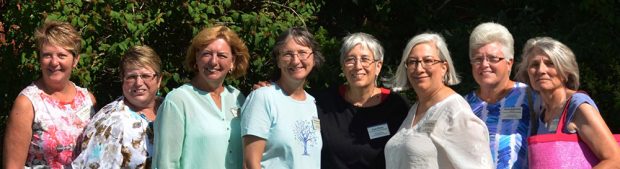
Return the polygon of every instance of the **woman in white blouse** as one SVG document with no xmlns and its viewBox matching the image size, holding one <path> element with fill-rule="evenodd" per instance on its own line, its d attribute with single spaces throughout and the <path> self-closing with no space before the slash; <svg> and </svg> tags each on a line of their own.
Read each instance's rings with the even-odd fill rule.
<svg viewBox="0 0 620 169">
<path fill-rule="evenodd" d="M 467 102 L 457 93 L 447 85 L 457 85 L 460 81 L 455 71 L 446 43 L 440 35 L 433 33 L 425 33 L 416 36 L 410 40 L 405 49 L 399 66 L 395 75 L 391 82 L 395 90 L 404 90 L 413 88 L 417 96 L 417 101 L 411 108 L 406 118 L 398 131 L 387 143 L 385 149 L 386 168 L 390 169 L 413 168 L 423 168 L 427 169 L 438 168 L 493 168 L 490 154 L 488 132 L 486 125 L 474 115 Z"/>
</svg>

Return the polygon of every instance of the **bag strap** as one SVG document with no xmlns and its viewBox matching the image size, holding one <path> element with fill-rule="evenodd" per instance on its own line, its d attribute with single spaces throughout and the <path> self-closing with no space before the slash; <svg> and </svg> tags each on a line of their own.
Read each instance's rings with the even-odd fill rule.
<svg viewBox="0 0 620 169">
<path fill-rule="evenodd" d="M 528 105 L 530 116 L 530 135 L 536 135 L 538 128 L 538 120 L 537 120 L 539 117 L 537 113 L 537 112 L 534 111 L 533 106 L 534 108 L 533 101 L 532 92 L 531 87 L 528 86 L 526 89 L 526 93 L 528 101 Z"/>
<path fill-rule="evenodd" d="M 557 126 L 556 132 L 557 134 L 561 133 L 561 131 L 563 128 L 566 122 L 565 122 L 567 117 L 568 111 L 569 106 L 570 102 L 575 94 L 580 93 L 588 95 L 585 91 L 578 90 L 572 95 L 571 96 L 567 101 L 565 105 L 564 109 L 562 113 L 562 115 L 559 121 L 558 128 Z"/>
</svg>

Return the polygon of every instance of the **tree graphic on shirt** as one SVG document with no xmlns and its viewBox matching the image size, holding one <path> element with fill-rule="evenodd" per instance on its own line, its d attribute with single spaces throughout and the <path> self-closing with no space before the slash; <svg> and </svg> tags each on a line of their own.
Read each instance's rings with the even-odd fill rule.
<svg viewBox="0 0 620 169">
<path fill-rule="evenodd" d="M 304 152 L 303 155 L 309 156 L 308 152 L 307 150 L 308 146 L 312 146 L 316 144 L 317 138 L 315 131 L 310 121 L 308 121 L 300 120 L 295 123 L 294 132 L 297 140 L 301 142 L 302 143 L 304 148 Z"/>
</svg>

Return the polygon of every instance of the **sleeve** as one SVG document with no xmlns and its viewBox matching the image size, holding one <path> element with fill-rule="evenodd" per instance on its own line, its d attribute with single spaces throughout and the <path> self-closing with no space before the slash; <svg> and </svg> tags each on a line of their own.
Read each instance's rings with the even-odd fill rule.
<svg viewBox="0 0 620 169">
<path fill-rule="evenodd" d="M 154 145 L 155 151 L 153 159 L 153 168 L 160 168 L 164 169 L 171 168 L 181 168 L 180 163 L 184 140 L 185 130 L 185 117 L 184 119 L 185 110 L 181 108 L 177 105 L 174 97 L 170 97 L 163 101 L 158 109 L 158 114 L 154 124 L 154 132 L 155 136 Z"/>
<path fill-rule="evenodd" d="M 269 106 L 270 101 L 265 89 L 258 89 L 260 90 L 253 91 L 247 98 L 241 110 L 241 136 L 251 135 L 266 139 L 270 137 L 270 130 L 272 126 L 273 122 L 273 118 Z"/>
<path fill-rule="evenodd" d="M 488 130 L 485 124 L 477 117 L 473 113 L 466 103 L 462 103 L 466 105 L 450 105 L 452 108 L 445 110 L 453 112 L 446 112 L 447 116 L 444 117 L 447 119 L 438 120 L 437 123 L 438 128 L 434 130 L 431 136 L 436 143 L 438 154 L 445 154 L 446 159 L 443 160 L 451 163 L 443 165 L 449 165 L 454 168 L 494 168 L 492 163 L 489 142 Z M 440 167 L 440 168 L 444 168 L 448 166 Z"/>
<path fill-rule="evenodd" d="M 116 112 L 111 112 L 116 104 L 109 104 L 103 108 L 95 115 L 84 131 L 79 140 L 80 145 L 78 145 L 75 153 L 79 154 L 72 163 L 72 168 L 86 168 L 94 163 L 101 167 L 112 166 L 120 166 L 123 159 L 123 156 L 120 151 L 122 146 L 121 140 L 123 133 L 123 123 L 119 121 L 119 117 L 114 117 Z M 97 130 L 99 129 L 105 129 L 103 130 Z"/>
</svg>

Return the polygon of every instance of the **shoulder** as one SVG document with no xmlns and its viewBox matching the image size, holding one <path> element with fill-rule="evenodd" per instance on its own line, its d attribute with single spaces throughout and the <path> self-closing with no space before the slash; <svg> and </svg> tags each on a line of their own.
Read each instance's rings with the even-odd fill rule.
<svg viewBox="0 0 620 169">
<path fill-rule="evenodd" d="M 592 107 L 598 110 L 598 108 L 595 103 L 593 99 L 588 95 L 584 93 L 578 92 L 572 95 L 569 108 L 571 110 L 579 109 L 580 110 L 585 107 Z"/>
<path fill-rule="evenodd" d="M 276 85 L 269 85 L 271 86 L 262 87 L 255 90 L 251 92 L 248 96 L 249 97 L 264 97 L 272 95 L 276 93 L 277 92 L 276 87 Z"/>
<path fill-rule="evenodd" d="M 193 87 L 191 84 L 187 83 L 176 88 L 171 91 L 166 95 L 164 100 L 177 99 L 187 98 L 188 96 L 187 94 L 192 92 L 193 88 Z"/>
<path fill-rule="evenodd" d="M 470 106 L 464 98 L 458 94 L 455 93 L 445 98 L 441 106 L 441 107 L 448 116 L 450 118 L 458 118 L 462 116 L 468 117 L 473 117 L 477 118 L 473 113 Z"/>
</svg>

